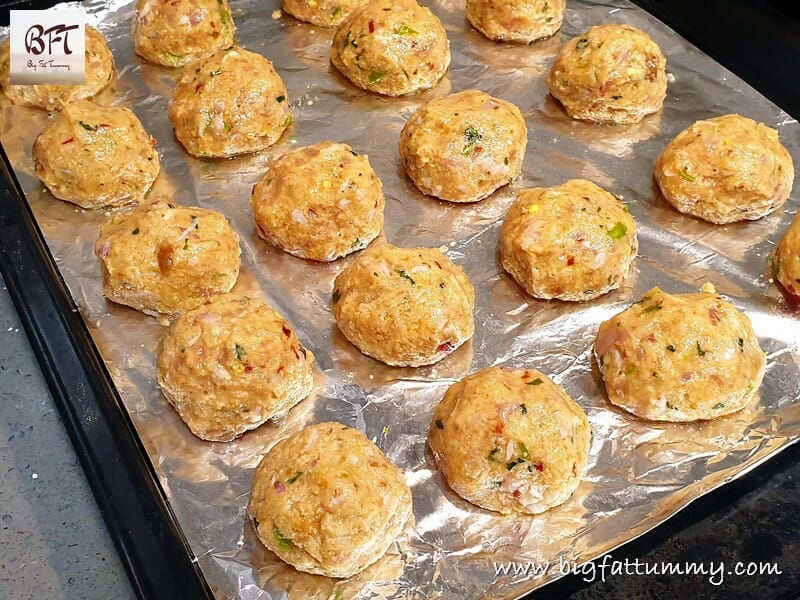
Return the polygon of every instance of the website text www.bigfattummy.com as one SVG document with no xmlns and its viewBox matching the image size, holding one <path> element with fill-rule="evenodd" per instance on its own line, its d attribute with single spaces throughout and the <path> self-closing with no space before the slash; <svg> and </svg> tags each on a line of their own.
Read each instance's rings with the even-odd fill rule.
<svg viewBox="0 0 800 600">
<path fill-rule="evenodd" d="M 782 575 L 778 563 L 762 562 L 734 562 L 727 565 L 724 561 L 698 562 L 651 562 L 627 558 L 619 561 L 608 554 L 594 561 L 582 563 L 563 558 L 553 562 L 513 561 L 494 563 L 494 570 L 497 578 L 508 576 L 524 577 L 536 579 L 548 576 L 575 575 L 590 583 L 597 581 L 605 582 L 608 577 L 617 576 L 642 576 L 646 575 L 683 576 L 701 576 L 714 586 L 722 585 L 727 577 L 746 577 L 760 575 Z"/>
</svg>

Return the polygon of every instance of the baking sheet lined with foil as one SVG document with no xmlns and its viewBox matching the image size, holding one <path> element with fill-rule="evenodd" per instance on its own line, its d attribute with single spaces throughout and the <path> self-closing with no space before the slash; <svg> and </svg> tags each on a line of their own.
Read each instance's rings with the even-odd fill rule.
<svg viewBox="0 0 800 600">
<path fill-rule="evenodd" d="M 175 141 L 165 108 L 180 71 L 148 65 L 134 56 L 130 35 L 133 1 L 80 3 L 110 43 L 120 76 L 97 101 L 131 107 L 157 141 L 163 168 L 152 193 L 178 203 L 216 209 L 227 215 L 241 236 L 243 269 L 235 292 L 262 295 L 288 318 L 318 361 L 314 394 L 292 410 L 283 426 L 266 425 L 229 444 L 195 439 L 161 395 L 155 383 L 155 350 L 166 329 L 157 320 L 103 300 L 101 272 L 92 247 L 109 213 L 84 211 L 55 199 L 36 180 L 30 154 L 33 140 L 49 119 L 43 112 L 3 104 L 1 138 L 44 235 L 155 466 L 172 507 L 209 584 L 219 598 L 516 598 L 560 575 L 559 560 L 585 562 L 643 534 L 704 493 L 744 473 L 795 441 L 800 433 L 800 321 L 772 282 L 769 264 L 773 250 L 800 205 L 797 188 L 784 209 L 755 222 L 717 227 L 676 213 L 663 199 L 651 179 L 654 161 L 666 143 L 696 119 L 736 112 L 777 127 L 796 164 L 800 159 L 800 129 L 797 122 L 648 14 L 625 1 L 569 1 L 563 28 L 555 37 L 529 46 L 493 43 L 471 28 L 465 18 L 463 1 L 425 0 L 443 22 L 451 42 L 452 64 L 441 84 L 411 97 L 383 98 L 356 89 L 333 69 L 327 56 L 333 31 L 301 23 L 279 13 L 276 1 L 234 0 L 232 6 L 239 44 L 272 60 L 287 86 L 296 121 L 274 149 L 226 161 L 190 158 Z M 286 255 L 257 238 L 248 201 L 251 189 L 276 155 L 323 140 L 344 141 L 368 156 L 383 184 L 387 200 L 384 238 L 397 246 L 447 246 L 449 258 L 463 266 L 476 288 L 476 336 L 436 366 L 392 369 L 362 355 L 338 332 L 330 311 L 332 280 L 354 257 L 324 265 Z M 296 572 L 261 546 L 245 513 L 254 467 L 276 441 L 307 424 L 333 419 L 360 428 L 405 470 L 413 495 L 415 522 L 382 559 L 357 577 L 340 581 Z M 450 383 L 495 363 L 541 369 L 562 386 L 588 413 L 593 435 L 589 465 L 579 488 L 566 504 L 536 517 L 501 517 L 468 504 L 446 487 L 425 446 L 432 411 Z M 609 405 L 590 353 L 598 325 L 657 285 L 669 292 L 694 292 L 708 280 L 750 317 L 769 362 L 758 398 L 740 413 L 706 423 L 676 424 L 642 422 Z M 640 248 L 631 272 L 620 289 L 589 303 L 545 302 L 528 297 L 499 266 L 496 255 L 500 224 L 516 194 L 521 188 L 555 185 L 581 176 L 624 198 L 637 222 Z M 518 104 L 527 120 L 529 143 L 520 179 L 478 204 L 456 205 L 422 196 L 405 176 L 396 148 L 400 130 L 414 110 L 430 99 L 473 87 Z M 557 50 L 570 38 L 604 22 L 628 23 L 646 30 L 666 54 L 670 81 L 664 110 L 636 125 L 616 127 L 572 121 L 549 94 L 544 79 Z M 554 565 L 545 573 L 497 575 L 496 567 L 509 560 Z"/>
</svg>

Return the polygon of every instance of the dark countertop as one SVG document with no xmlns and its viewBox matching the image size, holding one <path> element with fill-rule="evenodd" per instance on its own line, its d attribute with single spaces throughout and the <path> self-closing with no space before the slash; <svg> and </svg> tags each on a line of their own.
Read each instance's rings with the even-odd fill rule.
<svg viewBox="0 0 800 600">
<path fill-rule="evenodd" d="M 133 599 L 134 594 L 57 413 L 4 285 L 0 293 L 0 453 L 0 598 Z M 663 562 L 683 566 L 688 563 L 713 569 L 715 583 L 722 563 L 723 582 L 714 586 L 707 575 L 606 575 L 602 582 L 599 559 L 594 570 L 584 566 L 580 575 L 565 578 L 535 593 L 531 598 L 691 598 L 800 598 L 800 446 L 794 446 L 750 474 L 702 498 L 647 535 L 610 554 L 606 562 L 610 570 L 615 561 L 655 565 Z M 800 3 L 795 0 L 663 0 L 636 1 L 749 82 L 795 117 L 800 116 L 800 85 L 796 84 L 800 66 Z M 729 574 L 738 563 L 774 563 L 781 574 L 748 576 Z"/>
</svg>

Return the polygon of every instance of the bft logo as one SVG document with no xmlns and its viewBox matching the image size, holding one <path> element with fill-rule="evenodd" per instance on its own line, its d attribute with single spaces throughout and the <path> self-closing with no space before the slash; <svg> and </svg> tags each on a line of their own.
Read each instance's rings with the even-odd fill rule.
<svg viewBox="0 0 800 600">
<path fill-rule="evenodd" d="M 52 56 L 54 44 L 56 46 L 56 52 L 63 52 L 66 56 L 73 53 L 69 45 L 69 32 L 80 28 L 78 24 L 69 25 L 61 23 L 46 29 L 41 24 L 35 24 L 27 30 L 25 37 L 25 47 L 27 52 L 32 54 L 38 56 L 45 52 L 45 48 L 47 48 L 47 54 Z"/>
<path fill-rule="evenodd" d="M 65 85 L 85 83 L 85 14 L 79 10 L 60 10 L 54 9 L 42 11 L 10 11 L 10 81 L 11 85 L 48 84 Z"/>
</svg>

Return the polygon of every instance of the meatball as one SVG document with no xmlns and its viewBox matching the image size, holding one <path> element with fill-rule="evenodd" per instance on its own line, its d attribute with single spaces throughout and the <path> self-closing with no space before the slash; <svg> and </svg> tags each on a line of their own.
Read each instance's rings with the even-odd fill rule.
<svg viewBox="0 0 800 600">
<path fill-rule="evenodd" d="M 148 134 L 134 113 L 124 107 L 104 107 L 87 100 L 78 100 L 67 105 L 47 126 L 35 140 L 32 153 L 37 175 L 54 196 L 85 208 L 99 208 L 141 201 L 150 189 L 160 170 L 159 156 L 155 148 L 155 139 Z"/>
<path fill-rule="evenodd" d="M 788 293 L 794 301 L 800 302 L 800 214 L 797 215 L 776 248 L 773 261 L 775 277 L 778 282 Z"/>
<path fill-rule="evenodd" d="M 782 205 L 790 195 L 794 174 L 792 158 L 780 141 L 776 130 L 740 115 L 732 114 L 695 122 L 667 145 L 656 161 L 655 178 L 666 200 L 679 211 L 718 224 L 759 219 Z"/>
<path fill-rule="evenodd" d="M 282 0 L 282 10 L 299 20 L 323 27 L 336 27 L 355 9 L 365 4 L 368 0 Z"/>
<path fill-rule="evenodd" d="M 454 202 L 471 202 L 480 200 L 514 179 L 519 175 L 527 144 L 527 127 L 518 107 L 505 100 L 494 98 L 479 90 L 468 90 L 426 103 L 414 113 L 405 125 L 400 136 L 399 149 L 402 162 L 409 176 L 423 193 Z"/>
<path fill-rule="evenodd" d="M 655 287 L 639 301 L 602 324 L 595 343 L 594 351 L 609 399 L 614 404 L 643 419 L 666 421 L 690 421 L 714 418 L 741 410 L 753 397 L 764 376 L 765 358 L 748 318 L 716 293 L 668 294 Z"/>
<path fill-rule="evenodd" d="M 638 249 L 635 223 L 626 206 L 610 193 L 587 180 L 571 180 L 564 184 L 549 188 L 535 188 L 522 190 L 506 216 L 501 230 L 499 252 L 501 265 L 529 294 L 538 298 L 577 301 L 590 300 L 617 288 L 625 277 Z"/>
<path fill-rule="evenodd" d="M 586 33 L 571 40 L 561 49 L 546 80 L 551 93 L 562 104 L 570 117 L 583 120 L 621 124 L 637 123 L 645 116 L 660 110 L 666 95 L 667 81 L 665 68 L 666 60 L 660 49 L 645 32 L 628 25 L 607 24 L 590 28 Z"/>
<path fill-rule="evenodd" d="M 233 44 L 235 28 L 227 0 L 174 0 L 169 3 L 158 0 L 137 0 L 132 34 L 136 54 L 153 63 L 171 67 L 180 67 L 193 60 L 209 56 L 218 50 L 230 48 Z"/>
<path fill-rule="evenodd" d="M 391 96 L 399 96 L 432 87 L 442 78 L 450 63 L 449 41 L 441 22 L 429 9 L 419 5 L 415 0 L 373 0 L 353 11 L 341 24 L 334 35 L 331 50 L 331 61 L 337 69 L 355 85 L 368 91 Z"/>
<path fill-rule="evenodd" d="M 215 294 L 230 291 L 238 277 L 240 262 L 239 237 L 222 214 L 211 210 L 195 207 L 179 207 L 163 201 L 157 201 L 111 218 L 101 229 L 95 252 L 101 263 L 104 280 L 104 295 L 111 301 L 129 306 L 148 314 L 177 315 L 202 304 Z"/>
<path fill-rule="evenodd" d="M 509 369 L 495 366 L 477 372 L 452 385 L 436 408 L 429 434 L 429 444 L 448 485 L 460 496 L 478 506 L 505 514 L 537 514 L 566 502 L 578 486 L 587 463 L 591 433 L 587 418 L 582 408 L 568 396 L 564 389 L 537 370 Z"/>
<path fill-rule="evenodd" d="M 493 40 L 528 43 L 552 36 L 562 25 L 566 0 L 510 0 L 503 2 L 496 0 L 467 0 L 466 5 L 467 18 L 472 25 L 487 37 Z"/>
<path fill-rule="evenodd" d="M 293 121 L 285 86 L 271 62 L 262 56 L 237 47 L 227 50 L 219 51 L 207 58 L 194 61 L 186 66 L 175 88 L 169 104 L 169 117 L 175 130 L 176 137 L 190 154 L 202 157 L 225 157 L 259 151 L 274 145 Z"/>
<path fill-rule="evenodd" d="M 277 160 L 253 188 L 251 203 L 260 236 L 285 251 L 299 257 L 321 261 L 331 261 L 365 247 L 378 236 L 383 226 L 383 213 L 385 202 L 381 182 L 373 170 L 366 155 L 359 155 L 347 144 L 324 142 L 289 152 Z"/>
<path fill-rule="evenodd" d="M 474 332 L 473 312 L 475 296 L 474 289 L 462 268 L 455 265 L 438 250 L 427 248 L 400 248 L 385 244 L 370 249 L 356 259 L 335 278 L 333 296 L 333 313 L 339 328 L 346 338 L 363 353 L 392 366 L 421 366 L 438 362 L 472 336 Z"/>
<path fill-rule="evenodd" d="M 116 73 L 113 56 L 102 33 L 87 24 L 85 30 L 85 80 L 83 84 L 58 85 L 54 84 L 40 85 L 10 85 L 10 47 L 8 39 L 0 47 L 0 84 L 6 96 L 15 104 L 36 107 L 51 111 L 59 110 L 72 101 L 94 97 L 112 81 Z"/>
<path fill-rule="evenodd" d="M 301 571 L 333 577 L 350 577 L 378 560 L 402 532 L 412 513 L 412 498 L 403 471 L 391 463 L 379 448 L 359 431 L 335 422 L 327 422 L 310 426 L 279 442 L 265 455 L 256 470 L 248 509 L 261 542 L 280 558 Z"/>
<path fill-rule="evenodd" d="M 290 325 L 279 313 L 261 300 L 224 294 L 185 313 L 172 324 L 161 346 L 157 361 L 158 383 L 163 393 L 195 435 L 205 440 L 228 441 L 251 429 L 255 429 L 270 419 L 285 413 L 309 394 L 313 386 L 312 365 L 314 356 L 302 347 Z"/>
</svg>

